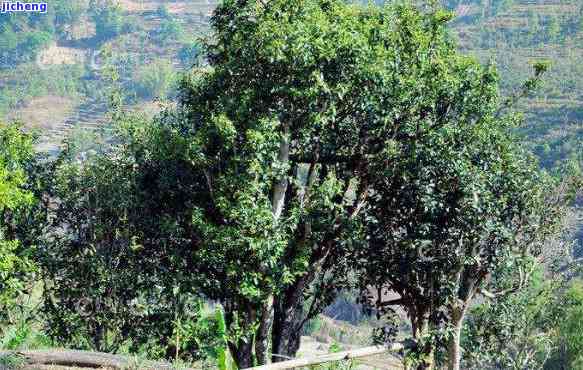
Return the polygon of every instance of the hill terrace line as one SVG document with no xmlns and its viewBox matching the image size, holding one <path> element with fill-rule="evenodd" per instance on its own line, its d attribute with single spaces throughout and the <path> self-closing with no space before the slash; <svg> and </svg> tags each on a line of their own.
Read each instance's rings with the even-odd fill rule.
<svg viewBox="0 0 583 370">
<path fill-rule="evenodd" d="M 16 2 L 2 2 L 0 8 L 0 13 L 5 14 L 3 13 L 24 12 L 28 12 L 47 13 L 47 3 L 25 3 L 18 1 Z"/>
</svg>

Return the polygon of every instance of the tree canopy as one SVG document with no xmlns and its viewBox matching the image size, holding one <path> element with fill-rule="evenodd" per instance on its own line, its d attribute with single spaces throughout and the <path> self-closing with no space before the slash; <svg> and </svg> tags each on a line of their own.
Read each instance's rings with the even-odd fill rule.
<svg viewBox="0 0 583 370">
<path fill-rule="evenodd" d="M 433 146 L 450 145 L 447 135 L 430 133 L 447 128 L 461 134 L 470 127 L 483 127 L 494 120 L 492 110 L 498 100 L 496 71 L 458 53 L 444 26 L 452 14 L 439 10 L 424 12 L 412 6 L 398 5 L 383 8 L 352 6 L 339 1 L 297 1 L 272 1 L 264 5 L 227 1 L 218 8 L 213 20 L 215 40 L 208 48 L 209 69 L 195 72 L 182 86 L 182 105 L 186 118 L 177 130 L 188 133 L 186 157 L 197 173 L 199 201 L 195 206 L 194 227 L 202 237 L 199 257 L 209 282 L 204 291 L 225 304 L 229 326 L 243 338 L 233 346 L 233 352 L 243 354 L 259 343 L 255 356 L 259 363 L 265 362 L 262 343 L 275 315 L 272 333 L 273 353 L 292 356 L 298 350 L 301 325 L 322 306 L 321 298 L 331 298 L 346 276 L 347 254 L 359 232 L 363 214 L 371 198 L 377 195 L 386 169 L 410 165 L 427 136 L 439 141 Z M 438 154 L 446 167 L 456 153 L 425 153 L 426 157 Z M 460 145 L 453 146 L 468 156 L 472 148 Z M 504 167 L 485 160 L 481 165 Z M 484 131 L 475 131 L 475 137 L 485 136 Z M 467 173 L 468 180 L 479 173 Z M 488 154 L 496 148 L 484 147 Z M 383 200 L 393 196 L 383 193 Z"/>
</svg>

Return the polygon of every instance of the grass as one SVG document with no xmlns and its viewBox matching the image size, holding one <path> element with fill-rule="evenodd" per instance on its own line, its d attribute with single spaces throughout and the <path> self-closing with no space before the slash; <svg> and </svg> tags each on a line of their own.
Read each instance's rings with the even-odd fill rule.
<svg viewBox="0 0 583 370">
<path fill-rule="evenodd" d="M 0 356 L 0 370 L 9 369 L 18 369 L 23 367 L 24 365 L 24 359 L 18 356 L 12 355 L 2 355 L 4 356 Z"/>
</svg>

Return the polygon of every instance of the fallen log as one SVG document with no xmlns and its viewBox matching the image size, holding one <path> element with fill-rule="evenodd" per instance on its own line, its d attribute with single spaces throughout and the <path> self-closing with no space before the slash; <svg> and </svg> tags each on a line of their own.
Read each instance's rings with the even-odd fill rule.
<svg viewBox="0 0 583 370">
<path fill-rule="evenodd" d="M 318 365 L 326 363 L 361 358 L 392 352 L 398 352 L 412 347 L 413 343 L 406 341 L 408 342 L 400 342 L 385 346 L 374 346 L 362 348 L 354 350 L 316 356 L 301 358 L 265 365 L 250 368 L 250 370 L 283 370 Z"/>
<path fill-rule="evenodd" d="M 70 367 L 100 369 L 100 368 L 115 369 L 125 369 L 138 366 L 141 369 L 149 369 L 153 370 L 164 369 L 173 369 L 172 365 L 166 362 L 138 361 L 130 356 L 125 356 L 83 351 L 71 350 L 46 350 L 42 351 L 0 351 L 0 358 L 10 356 L 16 357 L 22 361 L 23 365 L 48 365 Z M 193 369 L 184 369 L 187 370 L 195 370 Z"/>
</svg>

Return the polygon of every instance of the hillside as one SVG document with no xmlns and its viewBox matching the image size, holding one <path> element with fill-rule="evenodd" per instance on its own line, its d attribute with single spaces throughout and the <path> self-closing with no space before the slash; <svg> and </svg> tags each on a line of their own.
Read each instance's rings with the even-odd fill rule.
<svg viewBox="0 0 583 370">
<path fill-rule="evenodd" d="M 542 91 L 525 102 L 527 125 L 522 131 L 526 142 L 540 157 L 544 166 L 550 168 L 558 166 L 567 159 L 583 160 L 582 148 L 583 140 L 583 26 L 583 4 L 577 0 L 511 0 L 467 1 L 462 0 L 445 2 L 458 16 L 453 26 L 463 51 L 477 56 L 484 62 L 494 60 L 499 69 L 503 88 L 508 94 L 518 88 L 531 72 L 530 64 L 535 60 L 550 60 L 552 67 L 546 78 Z"/>
<path fill-rule="evenodd" d="M 41 137 L 39 150 L 55 152 L 60 142 L 72 131 L 85 148 L 94 147 L 91 143 L 99 136 L 107 119 L 108 89 L 112 88 L 107 66 L 113 66 L 120 74 L 121 89 L 126 96 L 125 103 L 128 109 L 134 109 L 151 114 L 157 110 L 154 99 L 165 99 L 172 89 L 177 73 L 195 63 L 198 51 L 198 39 L 206 34 L 207 24 L 214 5 L 206 1 L 178 1 L 167 4 L 163 1 L 105 1 L 91 2 L 83 0 L 74 2 L 58 1 L 52 3 L 48 15 L 13 15 L 0 18 L 0 49 L 3 57 L 0 61 L 0 115 L 6 120 L 19 120 L 29 127 L 37 128 Z"/>
<path fill-rule="evenodd" d="M 45 143 L 42 148 L 52 148 L 73 126 L 92 131 L 106 121 L 106 95 L 96 93 L 104 90 L 99 51 L 104 47 L 112 51 L 113 62 L 121 73 L 128 106 L 139 105 L 158 97 L 164 98 L 172 84 L 173 73 L 189 67 L 197 53 L 197 40 L 207 34 L 208 20 L 217 2 L 200 0 L 170 2 L 127 0 L 117 2 L 99 1 L 116 11 L 100 14 L 90 11 L 88 0 L 72 3 L 56 1 L 47 17 L 30 16 L 27 21 L 13 16 L 11 20 L 0 19 L 0 47 L 4 52 L 0 64 L 11 68 L 0 69 L 0 115 L 8 119 L 20 119 L 30 126 L 38 127 Z M 498 66 L 504 91 L 510 94 L 528 77 L 534 60 L 548 59 L 553 63 L 542 91 L 524 102 L 528 124 L 521 131 L 525 141 L 540 158 L 544 167 L 553 168 L 570 158 L 581 161 L 583 157 L 579 149 L 583 143 L 583 62 L 583 6 L 578 0 L 493 0 L 487 1 L 465 0 L 445 0 L 445 5 L 457 13 L 457 19 L 451 24 L 463 52 L 476 56 L 484 62 L 494 60 Z M 114 26 L 118 31 L 110 35 L 96 35 L 103 26 Z M 47 106 L 42 102 L 61 99 L 64 103 Z M 38 112 L 38 116 L 28 114 L 32 110 Z M 97 25 L 100 19 L 109 24 Z"/>
</svg>

